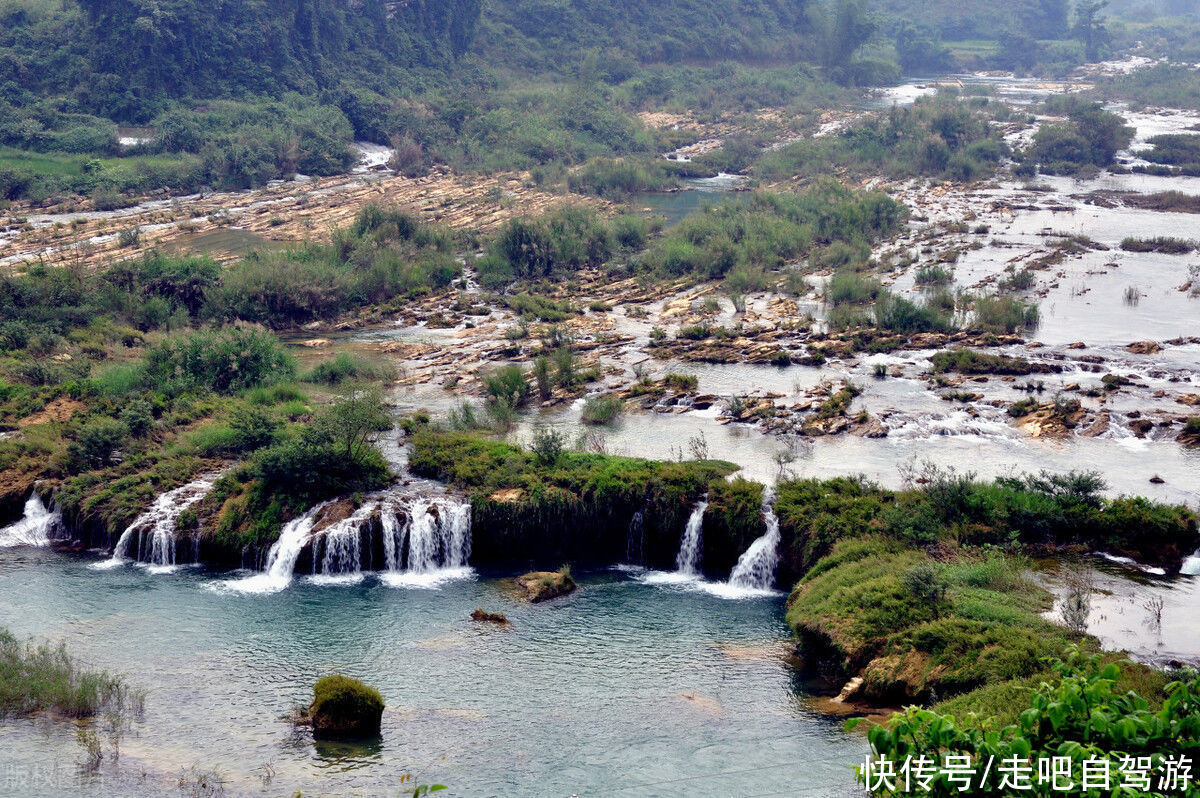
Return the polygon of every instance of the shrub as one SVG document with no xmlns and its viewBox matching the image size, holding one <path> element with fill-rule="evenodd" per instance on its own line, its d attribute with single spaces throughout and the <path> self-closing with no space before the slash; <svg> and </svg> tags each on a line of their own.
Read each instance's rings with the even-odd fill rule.
<svg viewBox="0 0 1200 798">
<path fill-rule="evenodd" d="M 552 427 L 540 425 L 533 432 L 530 449 L 540 463 L 544 465 L 552 465 L 557 462 L 566 447 L 566 439 L 564 435 Z"/>
<path fill-rule="evenodd" d="M 314 698 L 308 712 L 313 726 L 314 737 L 336 739 L 358 739 L 379 736 L 384 702 L 379 692 L 360 681 L 340 674 L 324 676 L 315 683 L 313 691 Z"/>
<path fill-rule="evenodd" d="M 874 757 L 889 759 L 898 764 L 908 758 L 926 757 L 941 763 L 944 752 L 954 752 L 975 762 L 1016 760 L 1031 763 L 1031 783 L 1040 771 L 1039 762 L 1062 755 L 1068 760 L 1062 783 L 1081 784 L 1083 759 L 1099 760 L 1094 771 L 1109 773 L 1113 784 L 1120 784 L 1139 757 L 1145 756 L 1151 777 L 1166 757 L 1190 756 L 1200 743 L 1200 729 L 1194 721 L 1200 708 L 1200 680 L 1195 671 L 1185 671 L 1164 687 L 1165 699 L 1157 710 L 1151 710 L 1150 703 L 1136 692 L 1117 689 L 1123 666 L 1075 651 L 1053 664 L 1053 678 L 1042 680 L 1023 695 L 1025 709 L 1014 724 L 998 730 L 988 717 L 969 715 L 964 719 L 914 707 L 892 716 L 890 722 L 871 728 L 867 734 Z M 925 793 L 936 798 L 963 794 L 962 788 L 943 771 L 935 773 Z M 1010 795 L 998 782 L 986 779 L 981 768 L 967 778 L 971 795 Z M 859 767 L 859 781 L 868 780 L 869 772 Z M 847 723 L 849 729 L 861 722 L 857 719 Z"/>
<path fill-rule="evenodd" d="M 986 296 L 978 298 L 975 302 L 973 319 L 971 323 L 972 329 L 998 333 L 1014 333 L 1023 329 L 1036 329 L 1040 321 L 1040 315 L 1037 305 L 1012 296 Z"/>
<path fill-rule="evenodd" d="M 502 404 L 514 409 L 523 405 L 529 396 L 530 388 L 525 376 L 524 370 L 518 365 L 510 365 L 497 368 L 484 377 L 484 390 L 492 403 Z"/>
<path fill-rule="evenodd" d="M 154 420 L 150 404 L 143 400 L 135 400 L 126 406 L 121 412 L 119 418 L 120 422 L 124 424 L 128 431 L 132 436 L 140 438 L 147 434 L 153 426 Z"/>
<path fill-rule="evenodd" d="M 373 362 L 353 353 L 343 352 L 326 361 L 321 362 L 302 378 L 306 382 L 338 385 L 346 381 L 388 379 L 395 377 L 395 369 L 390 364 Z"/>
<path fill-rule="evenodd" d="M 612 394 L 606 394 L 598 396 L 588 397 L 581 412 L 581 419 L 584 423 L 596 425 L 604 425 L 614 423 L 623 411 L 624 404 L 619 397 Z"/>
<path fill-rule="evenodd" d="M 274 335 L 253 329 L 227 328 L 220 330 L 195 332 L 189 335 L 170 338 L 150 348 L 146 358 L 146 374 L 159 388 L 169 391 L 207 389 L 224 395 L 290 378 L 295 374 L 294 361 Z"/>
<path fill-rule="evenodd" d="M 115 419 L 104 417 L 100 417 L 87 422 L 78 432 L 76 441 L 71 444 L 68 449 L 73 471 L 106 466 L 110 464 L 114 454 L 127 440 L 129 431 L 123 423 Z"/>
<path fill-rule="evenodd" d="M 878 281 L 850 272 L 842 272 L 834 275 L 829 282 L 825 292 L 826 301 L 835 306 L 846 304 L 862 304 L 876 299 L 879 295 L 881 287 Z"/>
<path fill-rule="evenodd" d="M 899 297 L 887 292 L 882 292 L 876 303 L 874 311 L 876 325 L 882 329 L 905 334 L 928 332 L 948 332 L 952 327 L 952 323 L 946 314 L 929 305 L 920 305 L 903 297 Z"/>
</svg>

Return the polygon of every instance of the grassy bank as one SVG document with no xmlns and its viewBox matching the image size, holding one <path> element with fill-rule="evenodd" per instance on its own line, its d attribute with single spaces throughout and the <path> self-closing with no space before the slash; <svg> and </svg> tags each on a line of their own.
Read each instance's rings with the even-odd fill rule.
<svg viewBox="0 0 1200 798">
<path fill-rule="evenodd" d="M 419 475 L 445 481 L 468 492 L 473 506 L 473 560 L 490 564 L 529 560 L 552 566 L 567 560 L 585 564 L 607 564 L 626 561 L 631 519 L 641 512 L 642 534 L 635 530 L 633 543 L 649 566 L 673 566 L 681 532 L 693 505 L 711 484 L 736 471 L 736 465 L 719 461 L 663 462 L 557 450 L 544 446 L 534 451 L 475 432 L 452 432 L 422 427 L 411 436 L 410 470 Z"/>
</svg>

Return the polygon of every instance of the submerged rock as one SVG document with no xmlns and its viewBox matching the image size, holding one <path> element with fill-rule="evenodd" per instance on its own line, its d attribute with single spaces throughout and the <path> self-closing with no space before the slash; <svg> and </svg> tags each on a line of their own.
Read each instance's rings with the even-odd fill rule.
<svg viewBox="0 0 1200 798">
<path fill-rule="evenodd" d="M 501 626 L 510 626 L 512 625 L 505 615 L 498 613 L 493 613 L 477 608 L 471 612 L 470 617 L 473 621 L 484 623 L 489 623 Z"/>
<path fill-rule="evenodd" d="M 381 720 L 384 704 L 382 697 L 379 692 L 360 681 L 340 674 L 322 677 L 314 686 L 314 699 L 308 711 L 308 719 L 312 726 L 314 738 L 323 739 L 361 739 L 379 736 L 381 729 Z"/>
<path fill-rule="evenodd" d="M 524 574 L 516 578 L 516 583 L 526 599 L 533 603 L 541 602 L 572 593 L 577 589 L 577 585 L 566 569 L 555 572 L 545 572 L 537 571 Z"/>
</svg>

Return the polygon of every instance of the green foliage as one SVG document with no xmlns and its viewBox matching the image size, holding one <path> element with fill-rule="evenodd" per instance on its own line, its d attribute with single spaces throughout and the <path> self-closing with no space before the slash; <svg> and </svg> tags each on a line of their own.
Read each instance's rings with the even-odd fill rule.
<svg viewBox="0 0 1200 798">
<path fill-rule="evenodd" d="M 521 407 L 529 397 L 530 389 L 523 368 L 516 364 L 497 368 L 483 378 L 484 388 L 490 402 L 501 404 L 514 409 Z"/>
<path fill-rule="evenodd" d="M 985 353 L 963 348 L 936 352 L 931 359 L 934 373 L 956 372 L 969 375 L 988 374 L 1021 376 L 1033 373 L 1035 369 L 1031 362 L 1023 358 L 1012 356 Z"/>
<path fill-rule="evenodd" d="M 953 93 L 942 93 L 932 97 L 922 98 L 909 107 L 894 107 L 886 113 L 873 115 L 849 125 L 831 135 L 803 139 L 762 155 L 754 169 L 755 175 L 767 180 L 780 180 L 796 177 L 816 178 L 831 171 L 865 177 L 883 174 L 896 178 L 925 175 L 971 180 L 992 173 L 1009 150 L 998 130 L 988 123 L 1006 119 L 1009 112 L 1005 106 L 983 98 L 964 100 Z"/>
<path fill-rule="evenodd" d="M 928 302 L 919 304 L 908 299 L 881 290 L 874 307 L 874 318 L 876 326 L 881 329 L 904 334 L 931 332 L 948 332 L 953 329 L 953 320 L 945 311 Z"/>
<path fill-rule="evenodd" d="M 309 709 L 316 736 L 367 736 L 378 733 L 384 702 L 380 693 L 359 680 L 339 674 L 323 676 L 315 684 L 313 690 L 313 701 Z"/>
<path fill-rule="evenodd" d="M 104 713 L 140 712 L 143 697 L 131 689 L 121 677 L 84 667 L 61 645 L 20 641 L 6 629 L 0 629 L 0 717 L 11 715 L 25 716 L 43 712 L 51 712 L 74 718 L 88 718 Z"/>
<path fill-rule="evenodd" d="M 110 464 L 115 453 L 128 439 L 129 431 L 125 424 L 118 420 L 106 417 L 99 417 L 88 422 L 79 430 L 76 441 L 71 444 L 68 451 L 72 471 L 77 472 L 85 469 L 103 467 Z"/>
<path fill-rule="evenodd" d="M 1144 239 L 1129 237 L 1123 239 L 1120 245 L 1121 249 L 1125 251 L 1142 253 L 1147 252 L 1158 252 L 1168 254 L 1187 254 L 1196 249 L 1196 242 L 1179 238 L 1159 236 L 1151 239 Z"/>
<path fill-rule="evenodd" d="M 680 180 L 664 160 L 595 159 L 569 175 L 567 184 L 572 192 L 590 194 L 615 199 L 631 194 L 676 188 L 680 185 Z"/>
<path fill-rule="evenodd" d="M 781 267 L 788 260 L 805 257 L 837 243 L 869 252 L 870 244 L 895 233 L 907 218 L 906 207 L 879 192 L 854 192 L 828 179 L 803 192 L 793 194 L 758 192 L 747 199 L 731 198 L 686 218 L 651 247 L 641 260 L 644 266 L 663 276 L 691 274 L 707 280 Z"/>
<path fill-rule="evenodd" d="M 1099 103 L 1080 99 L 1077 95 L 1058 95 L 1047 100 L 1047 110 L 1053 113 L 1065 114 L 1067 119 L 1064 123 L 1042 126 L 1036 134 L 1031 148 L 1021 155 L 1026 161 L 1037 164 L 1042 171 L 1054 174 L 1073 174 L 1083 167 L 1105 167 L 1111 164 L 1116 153 L 1129 145 L 1133 138 L 1134 130 L 1126 125 L 1122 116 L 1105 110 Z"/>
<path fill-rule="evenodd" d="M 1083 760 L 1092 759 L 1105 762 L 1115 784 L 1122 780 L 1122 771 L 1136 768 L 1134 757 L 1147 756 L 1151 778 L 1167 757 L 1192 756 L 1200 743 L 1200 726 L 1197 722 L 1200 682 L 1194 671 L 1186 671 L 1162 689 L 1165 697 L 1157 710 L 1152 710 L 1148 699 L 1132 691 L 1121 692 L 1117 687 L 1122 678 L 1122 665 L 1074 650 L 1052 665 L 1053 676 L 1023 695 L 1027 707 L 1014 724 L 1001 728 L 974 714 L 962 720 L 930 710 L 912 708 L 893 716 L 890 722 L 867 731 L 874 756 L 896 760 L 924 756 L 939 764 L 945 754 L 967 755 L 973 761 L 1032 761 L 1033 774 L 1038 772 L 1037 760 L 1060 756 L 1069 757 L 1070 765 L 1061 782 L 1081 784 Z M 997 779 L 985 779 L 980 769 L 970 780 L 969 792 L 979 795 L 1013 795 Z M 938 796 L 960 795 L 961 788 L 944 774 L 934 776 L 927 794 Z M 1160 788 L 1156 795 L 1175 792 Z M 867 775 L 860 769 L 860 782 Z"/>
<path fill-rule="evenodd" d="M 1014 333 L 1024 330 L 1036 329 L 1040 321 L 1040 313 L 1036 304 L 1011 296 L 989 296 L 977 297 L 974 303 L 974 312 L 969 327 L 975 330 L 996 333 Z"/>
<path fill-rule="evenodd" d="M 835 306 L 849 304 L 864 304 L 874 300 L 878 297 L 882 289 L 878 281 L 852 272 L 839 272 L 832 277 L 825 291 L 826 301 Z"/>
<path fill-rule="evenodd" d="M 145 368 L 147 378 L 164 391 L 209 390 L 225 395 L 291 378 L 294 374 L 294 362 L 275 336 L 269 333 L 243 328 L 228 328 L 223 330 L 202 331 L 166 339 L 147 351 Z"/>
<path fill-rule="evenodd" d="M 223 272 L 219 288 L 208 294 L 208 313 L 219 318 L 238 318 L 280 327 L 297 325 L 311 320 L 329 318 L 356 307 L 384 304 L 395 299 L 419 296 L 447 286 L 462 270 L 453 257 L 450 235 L 439 228 L 419 223 L 405 214 L 371 205 L 360 212 L 352 228 L 336 232 L 330 245 L 315 244 L 283 252 L 255 253 Z"/>
<path fill-rule="evenodd" d="M 389 364 L 370 361 L 363 357 L 352 353 L 342 352 L 330 359 L 321 362 L 302 377 L 305 382 L 338 385 L 347 382 L 370 380 L 385 380 L 395 377 L 395 369 Z"/>
<path fill-rule="evenodd" d="M 585 424 L 600 425 L 613 424 L 620 416 L 624 409 L 624 402 L 618 397 L 612 394 L 603 394 L 596 396 L 588 397 L 581 411 L 581 419 Z"/>
</svg>

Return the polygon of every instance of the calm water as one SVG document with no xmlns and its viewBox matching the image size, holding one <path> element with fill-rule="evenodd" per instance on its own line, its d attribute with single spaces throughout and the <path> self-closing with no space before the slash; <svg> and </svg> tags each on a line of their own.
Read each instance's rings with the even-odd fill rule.
<svg viewBox="0 0 1200 798">
<path fill-rule="evenodd" d="M 445 783 L 458 795 L 842 795 L 854 792 L 850 766 L 866 751 L 863 739 L 808 709 L 780 655 L 786 635 L 781 596 L 730 600 L 685 587 L 644 583 L 636 572 L 606 571 L 582 576 L 579 594 L 536 608 L 511 600 L 497 580 L 481 578 L 449 583 L 436 590 L 391 589 L 369 576 L 355 586 L 317 586 L 302 578 L 273 595 L 240 595 L 220 590 L 220 575 L 194 571 L 155 576 L 136 566 L 96 572 L 88 560 L 34 549 L 0 549 L 0 626 L 65 642 L 85 661 L 123 673 L 148 691 L 145 718 L 123 742 L 117 770 L 106 760 L 99 777 L 79 777 L 74 763 L 81 757 L 71 724 L 22 721 L 0 724 L 0 793 L 16 795 L 141 795 L 178 790 L 179 775 L 193 766 L 222 774 L 227 794 L 397 795 L 402 775 Z M 349 673 L 377 685 L 387 700 L 382 744 L 370 748 L 315 744 L 281 717 L 309 698 L 312 681 L 331 670 Z M 515 625 L 510 631 L 475 625 L 466 618 L 475 606 L 506 613 Z"/>
</svg>

